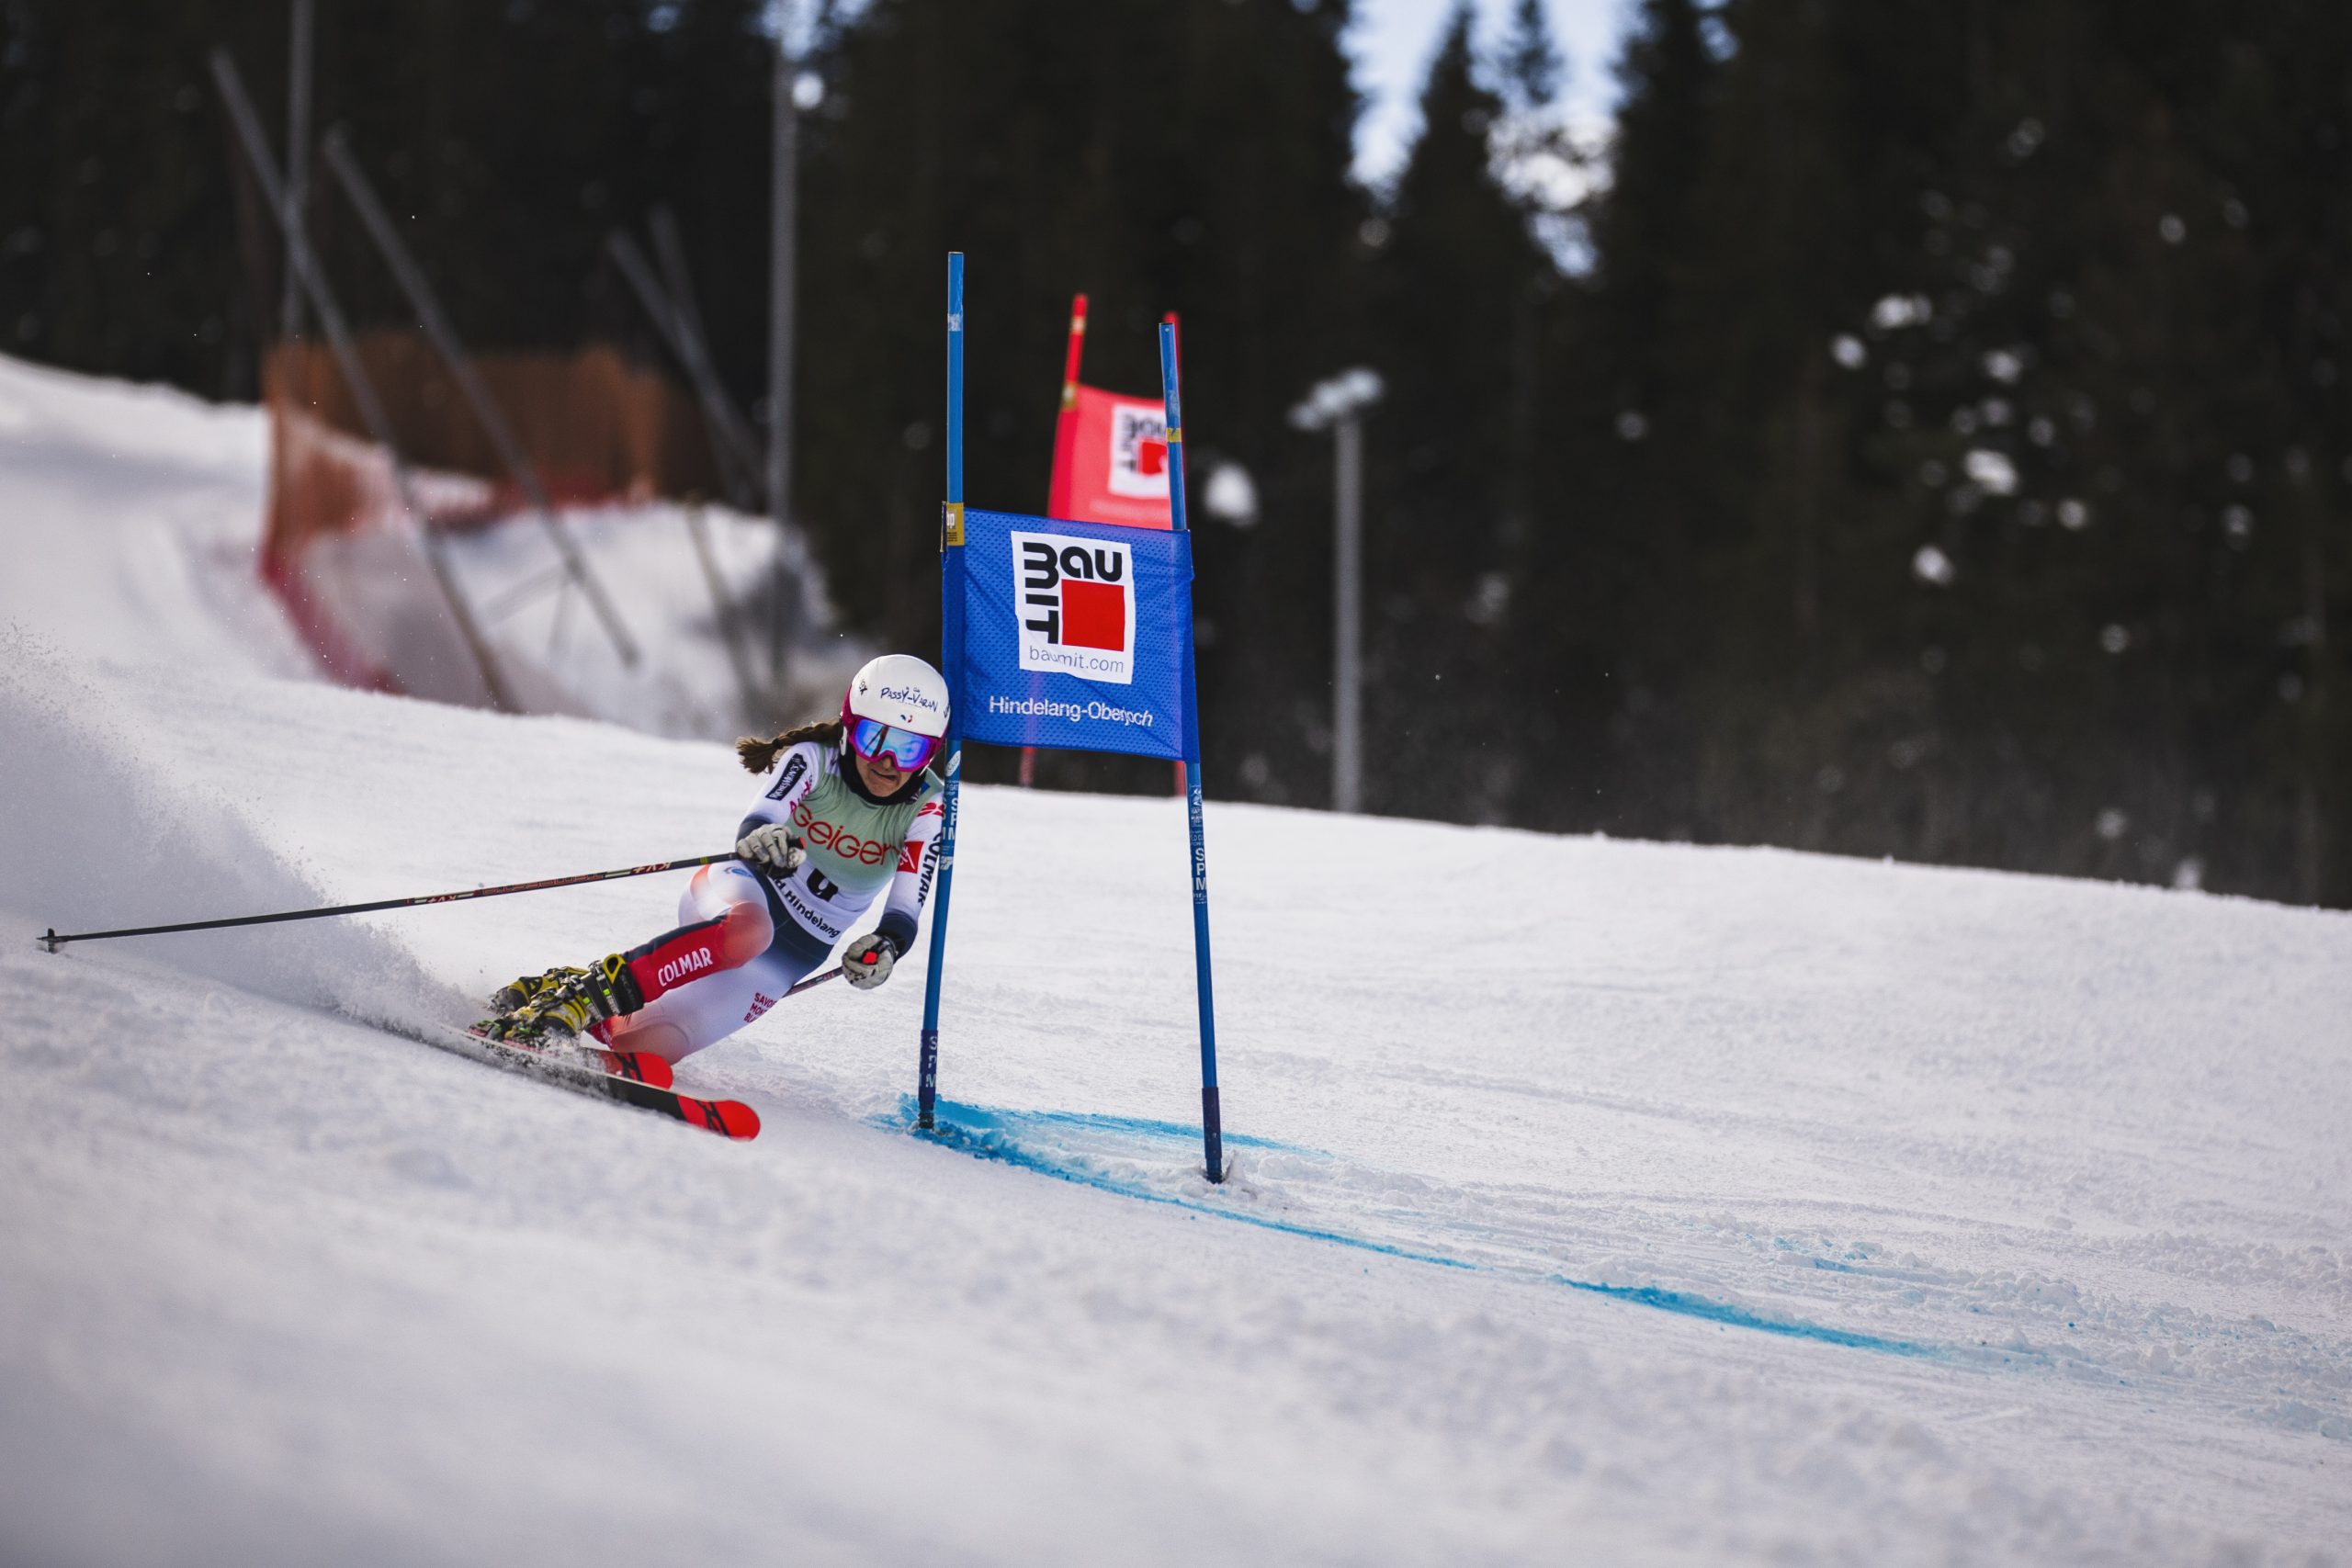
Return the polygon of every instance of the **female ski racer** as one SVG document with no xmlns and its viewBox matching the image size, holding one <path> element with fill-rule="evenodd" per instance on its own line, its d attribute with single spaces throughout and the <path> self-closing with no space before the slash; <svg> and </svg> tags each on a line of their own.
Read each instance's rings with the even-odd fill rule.
<svg viewBox="0 0 2352 1568">
<path fill-rule="evenodd" d="M 849 684 L 838 719 L 805 725 L 767 740 L 741 739 L 736 748 L 749 772 L 775 776 L 738 829 L 737 859 L 699 869 L 680 901 L 680 927 L 583 970 L 561 967 L 519 979 L 495 995 L 485 1033 L 537 1042 L 587 1034 L 617 1049 L 650 1053 L 673 1063 L 758 1019 L 794 984 L 825 963 L 852 923 L 880 897 L 884 909 L 874 931 L 852 942 L 843 955 L 844 976 L 859 990 L 879 987 L 912 943 L 935 871 L 944 783 L 930 768 L 948 727 L 949 688 L 931 664 L 910 655 L 886 655 L 865 664 Z"/>
</svg>

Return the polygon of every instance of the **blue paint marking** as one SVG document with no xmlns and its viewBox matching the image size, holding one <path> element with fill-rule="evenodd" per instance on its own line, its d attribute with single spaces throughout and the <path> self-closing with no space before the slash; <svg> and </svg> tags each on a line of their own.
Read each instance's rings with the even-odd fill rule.
<svg viewBox="0 0 2352 1568">
<path fill-rule="evenodd" d="M 1189 1142 L 1198 1130 L 1182 1124 L 1143 1119 L 1073 1112 L 999 1111 L 940 1100 L 935 1129 L 922 1135 L 958 1152 L 1119 1195 L 1414 1262 L 1468 1271 L 1491 1271 L 1482 1265 L 1146 1190 L 1023 1146 L 1016 1134 L 1023 1126 L 1054 1126 L 1142 1134 Z M 1814 1342 L 1912 1358 L 1946 1359 L 1945 1348 L 1841 1329 L 1798 1320 L 1768 1317 L 1725 1302 L 1654 1286 L 1612 1285 L 1546 1274 L 1545 1283 L 1710 1322 Z M 870 1124 L 893 1130 L 912 1129 L 917 1112 L 913 1097 L 902 1097 L 896 1113 L 870 1117 Z M 1324 1152 L 1238 1134 L 1226 1139 L 1236 1145 L 1329 1158 Z"/>
<path fill-rule="evenodd" d="M 1072 1113 L 997 1112 L 942 1100 L 936 1106 L 937 1123 L 927 1138 L 963 1153 L 1126 1197 L 1182 1209 L 1303 1237 L 1329 1242 L 1439 1267 L 1475 1270 L 1476 1264 L 1249 1213 L 1149 1190 L 1035 1153 L 1013 1140 L 1009 1122 L 1055 1122 L 1130 1130 L 1165 1129 L 1189 1141 L 1197 1130 L 1181 1125 L 1119 1118 L 1097 1118 Z M 899 1130 L 912 1128 L 911 1101 L 903 1097 L 898 1114 L 872 1119 L 876 1124 Z M 1249 1144 L 1279 1148 L 1295 1147 L 1250 1139 Z"/>
<path fill-rule="evenodd" d="M 1909 1357 L 1941 1357 L 1939 1347 L 1859 1333 L 1793 1320 L 1769 1318 L 1736 1306 L 1692 1294 L 1649 1286 L 1616 1286 L 1583 1281 L 1555 1274 L 1549 1281 L 1569 1289 L 1624 1300 L 1691 1317 L 1802 1339 Z"/>
<path fill-rule="evenodd" d="M 1142 1118 L 1065 1111 L 1002 1111 L 958 1104 L 953 1107 L 959 1122 L 966 1130 L 1004 1134 L 1007 1137 L 1019 1125 L 1067 1126 L 1147 1135 L 1189 1142 L 1199 1135 L 1197 1125 Z M 1261 1150 L 1329 1158 L 1329 1153 L 1275 1140 L 1230 1133 L 1223 1140 L 1230 1145 Z M 900 1119 L 882 1118 L 883 1125 L 901 1126 Z"/>
</svg>

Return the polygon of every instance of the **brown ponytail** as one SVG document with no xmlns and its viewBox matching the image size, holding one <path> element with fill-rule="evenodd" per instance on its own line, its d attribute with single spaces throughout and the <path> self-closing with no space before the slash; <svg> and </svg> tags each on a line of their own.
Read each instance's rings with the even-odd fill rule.
<svg viewBox="0 0 2352 1568">
<path fill-rule="evenodd" d="M 745 769 L 756 774 L 764 774 L 773 770 L 781 755 L 792 747 L 803 741 L 815 740 L 838 748 L 842 735 L 840 719 L 827 719 L 808 723 L 785 731 L 769 739 L 744 738 L 736 741 L 736 750 Z"/>
</svg>

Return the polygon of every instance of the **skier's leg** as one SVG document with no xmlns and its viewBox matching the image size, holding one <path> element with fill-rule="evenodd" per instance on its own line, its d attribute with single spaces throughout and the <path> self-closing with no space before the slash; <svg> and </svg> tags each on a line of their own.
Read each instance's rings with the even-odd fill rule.
<svg viewBox="0 0 2352 1568">
<path fill-rule="evenodd" d="M 731 862 L 698 869 L 679 902 L 680 927 L 623 954 L 642 998 L 649 1004 L 673 987 L 711 972 L 739 967 L 768 950 L 776 931 L 759 878 L 740 863 Z"/>
<path fill-rule="evenodd" d="M 775 942 L 775 927 L 763 885 L 747 867 L 729 862 L 698 870 L 680 901 L 681 926 L 628 952 L 609 955 L 582 971 L 552 971 L 521 1006 L 503 1014 L 491 1032 L 523 1035 L 596 1033 L 599 1037 L 673 988 L 695 978 L 740 967 L 766 951 Z"/>
<path fill-rule="evenodd" d="M 774 933 L 763 894 L 752 874 L 736 863 L 698 869 L 679 902 L 680 927 L 621 956 L 631 961 L 652 950 L 662 949 L 663 956 L 650 967 L 657 979 L 663 964 L 681 958 L 700 969 L 737 965 L 767 948 Z M 523 976 L 495 993 L 489 1002 L 493 1014 L 510 1014 L 556 987 L 589 978 L 589 971 L 560 965 L 537 976 Z M 648 999 L 662 993 L 664 984 L 648 989 L 648 976 L 637 976 L 640 994 Z M 710 879 L 717 870 L 733 874 L 716 882 Z M 715 936 L 704 930 L 716 922 L 720 926 Z"/>
<path fill-rule="evenodd" d="M 729 863 L 699 871 L 681 902 L 682 928 L 628 954 L 631 971 L 650 988 L 645 1006 L 599 1030 L 619 1048 L 655 1054 L 673 1063 L 753 1021 L 828 955 L 820 944 L 793 930 L 779 942 L 764 888 L 757 876 L 738 863 Z M 699 958 L 707 948 L 718 961 L 706 966 Z M 755 940 L 759 946 L 739 956 Z"/>
<path fill-rule="evenodd" d="M 821 963 L 781 943 L 744 965 L 706 976 L 676 987 L 638 1012 L 611 1022 L 608 1039 L 616 1049 L 652 1054 L 673 1064 L 731 1034 L 760 1017 L 795 983 Z"/>
</svg>

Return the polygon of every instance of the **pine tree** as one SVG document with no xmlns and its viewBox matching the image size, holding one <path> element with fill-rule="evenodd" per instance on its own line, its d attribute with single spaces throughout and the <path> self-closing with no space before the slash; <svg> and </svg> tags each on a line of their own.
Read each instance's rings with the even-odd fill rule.
<svg viewBox="0 0 2352 1568">
<path fill-rule="evenodd" d="M 1513 9 L 1510 29 L 1500 52 L 1498 67 L 1510 107 L 1518 114 L 1540 110 L 1553 103 L 1560 90 L 1565 63 L 1554 40 L 1543 0 L 1519 0 Z"/>
<path fill-rule="evenodd" d="M 1688 612 L 1696 584 L 1697 544 L 1709 516 L 1704 479 L 1713 456 L 1702 444 L 1699 414 L 1714 389 L 1711 345 L 1690 331 L 1690 296 L 1702 263 L 1702 194 L 1713 132 L 1718 70 L 1701 36 L 1699 9 L 1689 0 L 1644 0 L 1616 66 L 1622 96 L 1605 191 L 1587 206 L 1591 269 L 1564 300 L 1566 356 L 1576 369 L 1558 418 L 1575 457 L 1573 502 L 1541 537 L 1538 574 L 1547 601 L 1562 607 L 1543 646 L 1563 692 L 1584 714 L 1577 740 L 1554 765 L 1591 770 L 1574 795 L 1594 803 L 1595 816 L 1560 824 L 1684 835 L 1694 831 L 1686 784 L 1693 771 L 1680 690 L 1695 654 Z"/>
<path fill-rule="evenodd" d="M 1044 502 L 1069 296 L 1082 289 L 1092 299 L 1085 372 L 1093 384 L 1146 393 L 1158 389 L 1157 321 L 1164 310 L 1182 314 L 1189 437 L 1198 486 L 1209 454 L 1240 462 L 1254 476 L 1268 525 L 1246 538 L 1204 520 L 1198 555 L 1204 696 L 1213 789 L 1278 797 L 1329 771 L 1308 750 L 1327 706 L 1329 456 L 1288 429 L 1283 413 L 1312 381 L 1358 356 L 1356 249 L 1365 206 L 1349 178 L 1356 104 L 1340 42 L 1346 6 L 1165 6 L 1148 0 L 1018 0 L 984 10 L 943 0 L 878 0 L 846 16 L 820 60 L 828 97 L 805 131 L 803 300 L 803 356 L 827 378 L 802 391 L 803 510 L 823 539 L 836 596 L 857 620 L 910 647 L 935 638 L 939 404 L 937 320 L 945 250 L 969 255 L 967 493 L 978 502 L 1032 509 Z M 1048 763 L 1056 779 L 1165 781 L 1164 773 L 1060 755 Z"/>
<path fill-rule="evenodd" d="M 1396 182 L 1375 272 L 1374 318 L 1389 400 L 1374 427 L 1379 452 L 1368 515 L 1368 589 L 1380 617 L 1369 635 L 1374 688 L 1390 694 L 1373 716 L 1374 728 L 1392 735 L 1391 776 L 1366 780 L 1372 800 L 1408 781 L 1425 797 L 1434 781 L 1471 816 L 1499 818 L 1508 809 L 1521 760 L 1491 755 L 1476 693 L 1498 701 L 1497 673 L 1509 665 L 1513 501 L 1524 493 L 1518 469 L 1528 458 L 1511 440 L 1515 335 L 1529 328 L 1522 299 L 1551 265 L 1531 239 L 1524 213 L 1496 177 L 1490 135 L 1505 107 L 1499 96 L 1478 80 L 1470 7 L 1461 4 L 1449 17 L 1420 97 L 1422 129 Z"/>
</svg>

